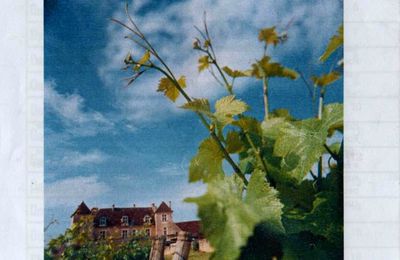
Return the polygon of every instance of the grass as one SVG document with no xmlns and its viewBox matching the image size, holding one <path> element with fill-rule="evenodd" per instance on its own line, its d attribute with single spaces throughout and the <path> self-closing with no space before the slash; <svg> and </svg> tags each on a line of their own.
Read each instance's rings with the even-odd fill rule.
<svg viewBox="0 0 400 260">
<path fill-rule="evenodd" d="M 198 251 L 191 250 L 189 254 L 189 260 L 208 260 L 210 258 L 211 254 L 211 253 L 200 252 Z M 172 260 L 172 255 L 169 255 L 165 257 L 165 260 Z"/>
</svg>

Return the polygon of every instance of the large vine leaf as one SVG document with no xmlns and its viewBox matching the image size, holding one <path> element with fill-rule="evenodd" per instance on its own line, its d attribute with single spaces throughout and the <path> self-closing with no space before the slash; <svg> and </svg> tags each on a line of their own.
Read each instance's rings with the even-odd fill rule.
<svg viewBox="0 0 400 260">
<path fill-rule="evenodd" d="M 192 101 L 188 102 L 181 106 L 181 108 L 191 110 L 195 112 L 203 113 L 209 116 L 211 116 L 211 110 L 210 105 L 208 99 L 202 98 L 200 99 L 193 99 Z"/>
<path fill-rule="evenodd" d="M 231 95 L 222 98 L 215 102 L 215 110 L 214 117 L 219 128 L 221 129 L 226 125 L 232 123 L 234 120 L 234 116 L 241 114 L 248 110 L 248 106 L 245 102 L 235 99 L 235 96 Z"/>
<path fill-rule="evenodd" d="M 275 156 L 279 156 L 283 158 L 281 164 L 282 169 L 286 169 L 288 173 L 299 181 L 300 181 L 306 176 L 313 165 L 325 151 L 324 145 L 330 131 L 334 128 L 340 127 L 343 123 L 343 107 L 339 104 L 331 104 L 324 107 L 323 118 L 322 120 L 314 119 L 308 119 L 287 124 L 280 130 L 280 134 L 276 140 L 273 152 Z"/>
<path fill-rule="evenodd" d="M 214 179 L 222 178 L 223 174 L 222 162 L 224 158 L 224 154 L 223 154 L 215 140 L 209 137 L 201 143 L 196 156 L 192 158 L 189 168 L 189 181 L 193 182 L 201 180 L 205 182 L 208 182 Z"/>
<path fill-rule="evenodd" d="M 164 77 L 160 79 L 159 85 L 157 91 L 159 92 L 163 92 L 165 96 L 169 98 L 171 101 L 175 102 L 178 97 L 179 97 L 180 93 L 177 87 L 169 78 Z M 181 76 L 177 81 L 179 85 L 182 89 L 186 87 L 186 81 L 185 76 Z"/>
<path fill-rule="evenodd" d="M 320 61 L 324 62 L 329 58 L 331 54 L 341 46 L 343 45 L 343 25 L 341 25 L 338 30 L 336 35 L 335 35 L 331 38 L 325 51 L 321 56 L 319 59 Z"/>
<path fill-rule="evenodd" d="M 266 45 L 273 44 L 275 47 L 279 42 L 279 37 L 275 29 L 275 25 L 274 27 L 265 28 L 261 30 L 260 31 L 258 37 L 259 41 L 264 41 Z"/>
<path fill-rule="evenodd" d="M 246 77 L 251 76 L 251 71 L 248 70 L 244 71 L 238 70 L 234 70 L 228 67 L 229 66 L 224 66 L 222 69 L 226 74 L 233 78 L 242 77 Z"/>
<path fill-rule="evenodd" d="M 235 176 L 227 176 L 209 183 L 207 193 L 202 196 L 195 198 L 189 198 L 185 201 L 198 204 L 198 214 L 204 224 L 202 230 L 212 245 L 215 249 L 211 259 L 226 260 L 237 259 L 240 253 L 240 248 L 246 244 L 247 240 L 252 234 L 255 227 L 258 223 L 264 221 L 269 223 L 281 232 L 285 232 L 281 221 L 282 209 L 283 206 L 277 197 L 277 191 L 268 185 L 263 172 L 258 170 L 253 172 L 249 181 L 246 192 L 244 192 L 244 186 L 243 181 Z"/>
<path fill-rule="evenodd" d="M 272 77 L 284 77 L 288 78 L 293 79 L 293 80 L 298 78 L 298 73 L 295 71 L 291 69 L 284 67 L 280 64 L 275 62 L 270 62 L 271 58 L 268 56 L 264 56 L 262 59 L 253 64 L 252 65 L 252 76 L 257 77 L 255 78 Z"/>
</svg>

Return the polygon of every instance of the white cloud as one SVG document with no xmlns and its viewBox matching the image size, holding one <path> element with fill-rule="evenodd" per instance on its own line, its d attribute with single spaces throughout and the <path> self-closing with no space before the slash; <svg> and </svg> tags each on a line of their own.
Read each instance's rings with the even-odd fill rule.
<svg viewBox="0 0 400 260">
<path fill-rule="evenodd" d="M 92 175 L 87 177 L 81 176 L 59 180 L 51 183 L 46 183 L 45 188 L 45 208 L 66 207 L 77 206 L 83 200 L 91 204 L 95 205 L 96 199 L 110 191 L 110 187 L 105 183 L 98 180 L 97 176 Z"/>
<path fill-rule="evenodd" d="M 87 136 L 88 135 L 94 135 L 101 131 L 106 131 L 112 129 L 114 123 L 108 119 L 102 114 L 99 112 L 88 109 L 85 108 L 85 101 L 81 96 L 75 93 L 71 94 L 61 94 L 55 89 L 56 83 L 53 81 L 46 81 L 45 84 L 44 99 L 46 112 L 54 113 L 61 121 L 68 132 L 75 135 Z"/>
<path fill-rule="evenodd" d="M 292 57 L 295 52 L 300 53 L 306 50 L 313 51 L 313 56 L 318 57 L 329 38 L 336 30 L 341 21 L 342 15 L 341 1 L 324 0 L 318 1 L 238 1 L 220 0 L 216 1 L 188 0 L 170 4 L 161 10 L 153 10 L 145 12 L 139 8 L 149 1 L 140 1 L 139 7 L 134 0 L 130 10 L 135 21 L 159 51 L 177 75 L 186 75 L 188 84 L 188 92 L 195 97 L 215 97 L 222 94 L 225 90 L 216 84 L 208 73 L 197 74 L 197 60 L 199 54 L 191 49 L 193 38 L 198 35 L 192 25 L 201 25 L 202 14 L 203 10 L 207 11 L 208 23 L 217 51 L 217 56 L 221 64 L 242 69 L 248 68 L 255 58 L 259 58 L 262 51 L 262 46 L 257 40 L 258 29 L 268 26 L 277 25 L 282 30 L 292 18 L 294 22 L 289 29 L 289 39 L 282 48 L 274 50 L 274 55 L 279 56 L 280 60 L 285 57 Z M 123 59 L 130 50 L 136 56 L 142 55 L 142 50 L 123 37 L 129 33 L 114 23 L 108 27 L 108 35 L 109 41 L 105 50 L 105 63 L 99 67 L 99 74 L 108 85 L 115 88 L 118 104 L 127 118 L 137 124 L 149 121 L 161 120 L 166 117 L 179 111 L 176 106 L 155 91 L 160 75 L 144 75 L 128 89 L 116 88 L 115 85 L 121 82 L 121 74 L 116 73 L 123 65 Z M 121 4 L 121 9 L 115 12 L 114 17 L 123 21 L 127 21 Z M 243 79 L 237 87 L 241 89 L 246 87 Z"/>
<path fill-rule="evenodd" d="M 183 160 L 180 164 L 176 163 L 167 163 L 156 169 L 156 172 L 164 176 L 179 176 L 186 175 L 188 170 L 188 165 Z"/>
<path fill-rule="evenodd" d="M 91 164 L 98 164 L 103 162 L 108 159 L 108 155 L 99 150 L 95 149 L 95 150 L 88 151 L 87 153 L 83 153 L 76 151 L 70 151 L 65 153 L 63 159 L 62 157 L 61 162 L 65 165 L 72 166 L 79 166 Z"/>
</svg>

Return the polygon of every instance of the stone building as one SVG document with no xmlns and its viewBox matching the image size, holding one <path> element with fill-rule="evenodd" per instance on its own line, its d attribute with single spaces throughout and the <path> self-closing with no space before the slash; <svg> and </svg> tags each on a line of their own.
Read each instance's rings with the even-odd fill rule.
<svg viewBox="0 0 400 260">
<path fill-rule="evenodd" d="M 136 207 L 135 203 L 133 207 L 123 208 L 113 206 L 110 208 L 95 208 L 90 209 L 83 201 L 77 208 L 71 216 L 72 224 L 82 220 L 88 220 L 93 222 L 92 231 L 93 239 L 97 240 L 109 238 L 123 242 L 127 241 L 136 235 L 145 235 L 151 237 L 166 236 L 168 242 L 174 242 L 179 231 L 185 231 L 190 232 L 193 239 L 198 241 L 200 246 L 200 251 L 208 251 L 212 250 L 201 234 L 199 221 L 173 222 L 173 212 L 170 201 L 168 206 L 164 201 L 157 207 L 154 203 L 149 207 Z"/>
</svg>

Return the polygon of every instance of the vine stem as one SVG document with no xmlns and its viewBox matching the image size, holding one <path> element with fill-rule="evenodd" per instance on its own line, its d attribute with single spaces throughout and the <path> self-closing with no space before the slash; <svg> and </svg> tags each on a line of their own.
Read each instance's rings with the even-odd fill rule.
<svg viewBox="0 0 400 260">
<path fill-rule="evenodd" d="M 121 25 L 131 31 L 140 38 L 147 44 L 149 50 L 157 59 L 161 63 L 165 69 L 157 66 L 152 63 L 150 65 L 146 65 L 140 64 L 143 66 L 153 68 L 157 70 L 163 74 L 173 83 L 176 88 L 180 93 L 185 98 L 187 102 L 191 102 L 192 100 L 179 84 L 176 78 L 168 66 L 153 47 L 149 41 L 147 40 L 145 36 L 139 29 L 130 17 L 128 14 L 129 19 L 134 26 L 136 30 L 134 30 L 127 25 L 115 19 L 111 20 Z M 234 171 L 243 181 L 247 187 L 248 182 L 245 176 L 230 155 L 227 151 L 219 137 L 215 133 L 215 132 L 210 130 L 210 125 L 207 121 L 203 114 L 197 111 L 196 113 L 200 119 L 201 123 L 210 131 L 210 134 L 214 141 L 216 142 L 228 163 L 230 164 Z"/>
<path fill-rule="evenodd" d="M 269 116 L 269 112 L 268 93 L 268 80 L 264 75 L 263 80 L 263 90 L 264 108 L 265 113 L 264 117 L 264 121 L 267 121 Z"/>
<path fill-rule="evenodd" d="M 263 158 L 262 159 L 262 154 L 259 148 L 257 148 L 247 132 L 244 132 L 244 134 L 247 140 L 254 151 L 255 153 L 257 158 L 261 164 L 266 174 L 266 177 L 269 183 L 274 187 L 276 185 L 274 180 L 272 180 L 268 174 L 267 166 Z"/>
<path fill-rule="evenodd" d="M 323 88 L 320 88 L 319 104 L 318 109 L 318 114 L 317 118 L 320 120 L 322 120 L 323 107 L 324 101 L 324 96 L 325 92 Z M 318 162 L 317 185 L 318 189 L 321 189 L 322 183 L 322 174 L 323 168 L 322 161 L 322 157 L 321 155 Z"/>
</svg>

